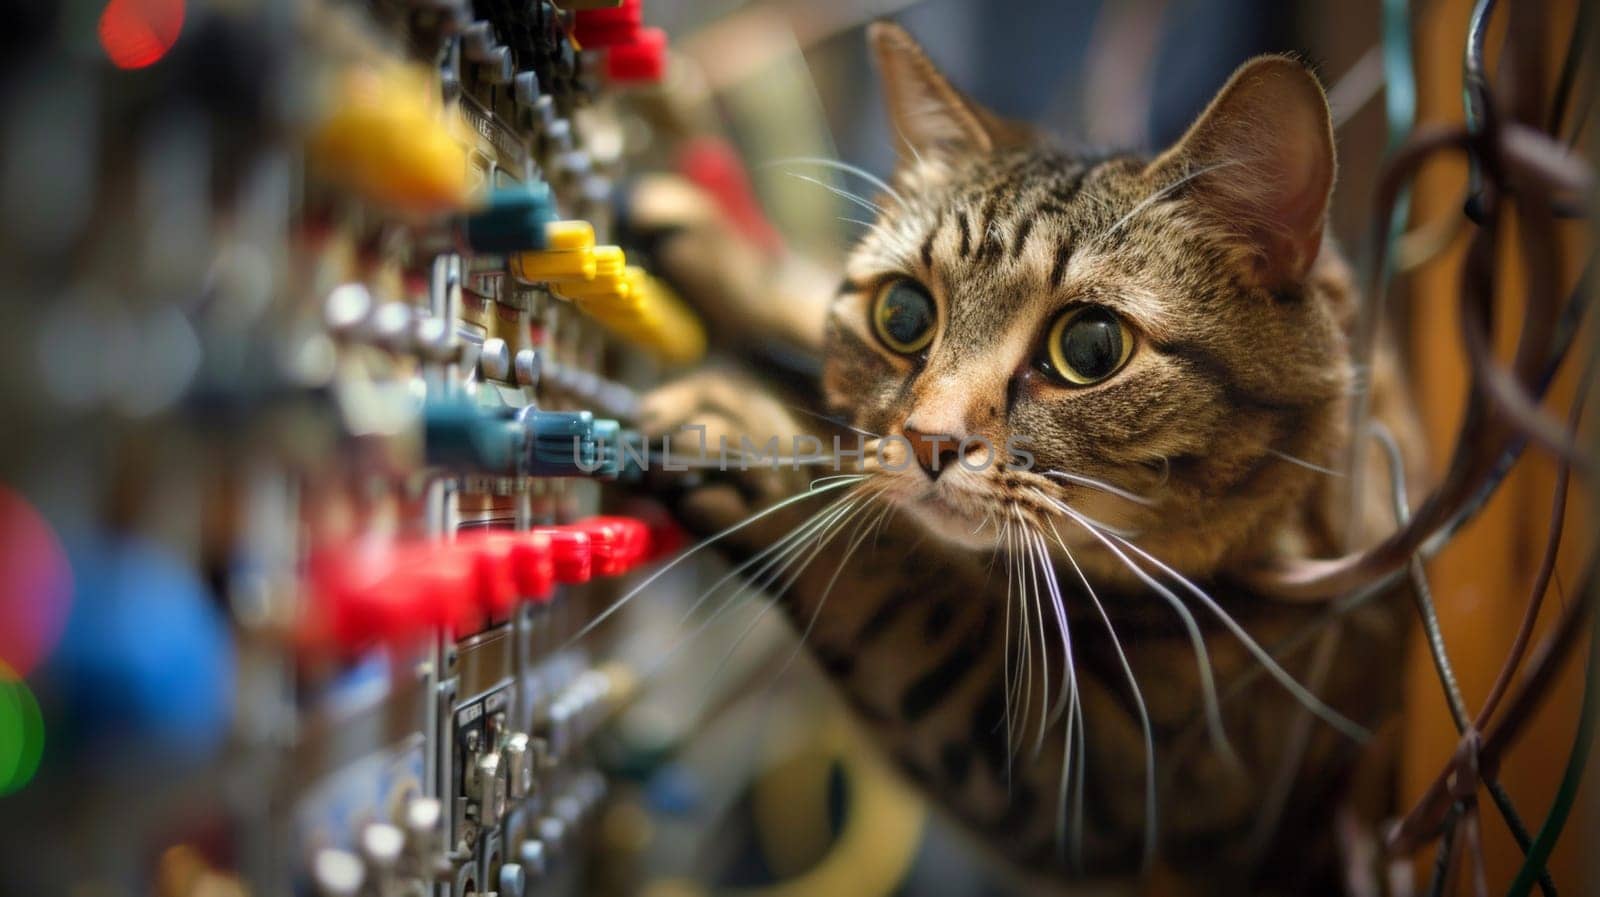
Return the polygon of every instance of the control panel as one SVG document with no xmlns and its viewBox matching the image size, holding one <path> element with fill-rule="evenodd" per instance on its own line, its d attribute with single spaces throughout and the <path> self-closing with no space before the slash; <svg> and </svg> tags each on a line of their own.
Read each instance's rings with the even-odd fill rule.
<svg viewBox="0 0 1600 897">
<path fill-rule="evenodd" d="M 50 189 L 24 190 L 3 211 L 17 290 L 35 298 L 6 312 L 5 357 L 19 361 L 2 413 L 18 437 L 0 460 L 5 483 L 66 484 L 28 494 L 0 492 L 8 532 L 20 520 L 38 534 L 39 666 L 24 673 L 52 743 L 32 780 L 0 808 L 0 890 L 18 893 L 448 897 L 585 893 L 583 856 L 612 788 L 593 742 L 639 691 L 638 664 L 621 645 L 627 616 L 590 625 L 677 544 L 638 495 L 643 441 L 632 425 L 636 394 L 703 356 L 707 339 L 697 315 L 616 236 L 620 183 L 651 165 L 651 127 L 628 104 L 657 90 L 668 71 L 668 41 L 639 0 L 314 0 L 296 4 L 114 1 L 92 29 L 65 12 L 25 17 L 4 81 L 41 108 L 7 107 Z"/>
</svg>

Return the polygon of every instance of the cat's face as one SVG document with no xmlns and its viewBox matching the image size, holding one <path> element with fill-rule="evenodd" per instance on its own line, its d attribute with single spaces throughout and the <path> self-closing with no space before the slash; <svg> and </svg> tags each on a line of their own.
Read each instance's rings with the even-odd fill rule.
<svg viewBox="0 0 1600 897">
<path fill-rule="evenodd" d="M 876 197 L 884 212 L 853 252 L 831 314 L 825 381 L 830 399 L 857 427 L 887 439 L 868 464 L 890 497 L 935 534 L 971 547 L 993 546 L 1020 523 L 1075 548 L 1099 543 L 1075 514 L 1158 548 L 1182 568 L 1210 572 L 1248 538 L 1301 502 L 1319 474 L 1284 457 L 1329 465 L 1350 380 L 1339 306 L 1319 280 L 1323 216 L 1333 175 L 1331 136 L 1322 90 L 1300 64 L 1277 57 L 1243 67 L 1181 143 L 1158 158 L 1077 159 L 991 117 L 949 87 L 902 30 L 877 25 L 873 35 L 896 126 L 909 144 L 890 193 Z"/>
</svg>

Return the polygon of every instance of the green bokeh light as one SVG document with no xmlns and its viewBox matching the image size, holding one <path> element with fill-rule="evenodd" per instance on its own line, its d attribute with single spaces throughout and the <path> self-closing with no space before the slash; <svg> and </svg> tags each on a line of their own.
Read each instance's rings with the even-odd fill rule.
<svg viewBox="0 0 1600 897">
<path fill-rule="evenodd" d="M 43 721 L 38 704 L 25 682 L 0 663 L 0 797 L 18 791 L 32 780 L 41 760 L 45 737 Z"/>
</svg>

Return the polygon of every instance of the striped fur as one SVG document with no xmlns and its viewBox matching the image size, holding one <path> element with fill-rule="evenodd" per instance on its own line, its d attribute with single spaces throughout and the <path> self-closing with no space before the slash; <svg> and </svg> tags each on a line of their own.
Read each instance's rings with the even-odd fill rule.
<svg viewBox="0 0 1600 897">
<path fill-rule="evenodd" d="M 1334 161 L 1325 103 L 1313 77 L 1293 61 L 1270 57 L 1246 65 L 1181 144 L 1153 159 L 1132 155 L 1080 158 L 980 109 L 948 85 L 903 30 L 879 24 L 872 34 L 905 153 L 876 223 L 855 247 L 829 311 L 822 399 L 850 427 L 882 437 L 911 429 L 983 437 L 994 447 L 1021 436 L 1037 460 L 1031 470 L 951 470 L 931 480 L 915 463 L 896 471 L 869 455 L 866 480 L 848 494 L 873 496 L 836 530 L 823 560 L 804 569 L 782 597 L 817 660 L 906 773 L 987 843 L 1032 875 L 1131 879 L 1139 873 L 1148 818 L 1141 699 L 1153 731 L 1160 861 L 1206 892 L 1337 889 L 1333 828 L 1362 746 L 1319 721 L 1310 726 L 1279 823 L 1259 832 L 1266 798 L 1307 711 L 1206 607 L 1178 585 L 1177 574 L 1193 580 L 1259 644 L 1272 647 L 1312 623 L 1321 610 L 1273 602 L 1230 585 L 1238 573 L 1281 558 L 1336 553 L 1345 527 L 1338 479 L 1314 468 L 1340 465 L 1350 398 L 1360 385 L 1371 388 L 1378 413 L 1409 447 L 1414 433 L 1390 357 L 1359 385 L 1345 345 L 1355 306 L 1348 268 L 1321 232 Z M 1351 614 L 1328 641 L 1285 659 L 1286 671 L 1346 718 L 1376 729 L 1396 704 L 1404 614 L 1391 594 Z M 1033 363 L 1042 334 L 1061 311 L 1086 302 L 1106 306 L 1131 323 L 1137 345 L 1124 370 L 1084 389 L 1053 382 Z M 668 388 L 645 404 L 655 429 L 716 418 L 711 431 L 762 437 L 804 429 L 762 392 L 713 375 Z M 935 298 L 935 340 L 918 358 L 895 354 L 875 338 L 869 314 L 879 288 L 896 278 L 914 278 Z M 690 496 L 683 513 L 709 533 L 806 486 L 803 474 L 752 470 L 733 491 L 708 488 Z M 1172 569 L 1141 568 L 1182 598 L 1225 701 L 1220 714 L 1238 766 L 1207 735 L 1201 659 L 1181 613 L 1080 519 L 1100 522 Z M 1070 712 L 1057 712 L 1067 683 L 1068 636 L 1081 709 L 1085 785 L 1060 802 Z M 814 507 L 764 518 L 724 542 L 736 556 L 750 557 L 797 531 Z M 1384 526 L 1382 490 L 1364 496 L 1355 530 L 1364 537 Z M 1120 645 L 1140 691 L 1129 686 Z M 1064 599 L 1053 609 L 1051 578 Z"/>
</svg>

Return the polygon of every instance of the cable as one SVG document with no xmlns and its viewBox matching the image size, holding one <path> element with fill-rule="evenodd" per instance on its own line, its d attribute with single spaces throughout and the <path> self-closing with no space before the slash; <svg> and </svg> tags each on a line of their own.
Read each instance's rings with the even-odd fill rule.
<svg viewBox="0 0 1600 897">
<path fill-rule="evenodd" d="M 1562 67 L 1554 94 L 1546 128 L 1547 133 L 1558 136 L 1563 129 L 1565 115 L 1581 63 L 1583 49 L 1588 36 L 1593 5 L 1586 3 L 1580 3 L 1570 36 Z M 1581 122 L 1574 131 L 1581 131 Z"/>
<path fill-rule="evenodd" d="M 1443 822 L 1440 847 L 1436 850 L 1435 861 L 1428 888 L 1426 892 L 1427 897 L 1441 897 L 1448 877 L 1453 858 L 1455 842 L 1454 833 L 1461 811 L 1459 805 L 1452 805 Z"/>
<path fill-rule="evenodd" d="M 1483 134 L 1491 108 L 1490 89 L 1485 69 L 1484 52 L 1487 31 L 1497 0 L 1477 0 L 1469 20 L 1468 38 L 1463 61 L 1463 102 L 1465 119 L 1468 132 L 1475 137 Z M 1469 153 L 1469 181 L 1468 198 L 1464 208 L 1466 215 L 1476 223 L 1482 223 L 1483 212 L 1481 203 L 1482 181 L 1481 161 L 1476 150 Z"/>
<path fill-rule="evenodd" d="M 1415 601 L 1430 653 L 1444 692 L 1448 707 L 1458 732 L 1463 732 L 1469 727 L 1471 720 L 1445 647 L 1430 589 L 1421 558 L 1414 555 L 1409 565 L 1410 577 Z M 1398 524 L 1403 527 L 1410 519 L 1403 459 L 1399 447 L 1392 434 L 1381 421 L 1373 421 L 1370 434 L 1380 443 L 1390 467 L 1393 511 Z"/>
<path fill-rule="evenodd" d="M 1541 874 L 1567 819 L 1577 795 L 1592 744 L 1597 702 L 1596 676 L 1600 671 L 1600 630 L 1591 625 L 1589 654 L 1585 670 L 1585 684 L 1579 721 L 1573 747 L 1550 811 L 1508 892 L 1508 897 L 1527 897 L 1533 883 Z"/>
<path fill-rule="evenodd" d="M 1469 714 L 1447 651 L 1421 557 L 1414 554 L 1409 565 L 1413 595 L 1430 654 L 1457 732 L 1465 737 L 1473 728 L 1473 721 Z M 1380 420 L 1372 423 L 1372 435 L 1380 443 L 1390 468 L 1393 511 L 1398 525 L 1405 526 L 1410 516 L 1403 460 L 1398 444 L 1389 430 Z M 1531 855 L 1531 839 L 1526 825 L 1507 792 L 1495 776 L 1484 774 L 1481 779 L 1513 837 L 1525 855 Z M 1542 892 L 1548 897 L 1556 897 L 1557 893 L 1553 880 L 1541 865 L 1537 876 Z"/>
<path fill-rule="evenodd" d="M 1415 70 L 1411 52 L 1412 39 L 1408 0 L 1383 0 L 1382 43 L 1385 80 L 1385 107 L 1387 134 L 1386 155 L 1393 156 L 1403 147 L 1415 124 L 1416 106 Z M 1404 233 L 1409 214 L 1410 188 L 1407 184 L 1401 186 L 1380 226 L 1384 228 L 1381 248 L 1368 260 L 1369 278 L 1379 288 L 1367 291 L 1367 303 L 1358 322 L 1353 362 L 1357 370 L 1370 370 L 1371 350 L 1381 323 L 1387 287 L 1395 272 L 1395 247 Z M 1363 474 L 1361 438 L 1352 438 L 1347 470 L 1349 512 L 1343 550 L 1353 550 L 1360 513 Z M 1370 397 L 1366 389 L 1358 391 L 1351 408 L 1351 433 L 1363 433 L 1370 413 Z"/>
</svg>

